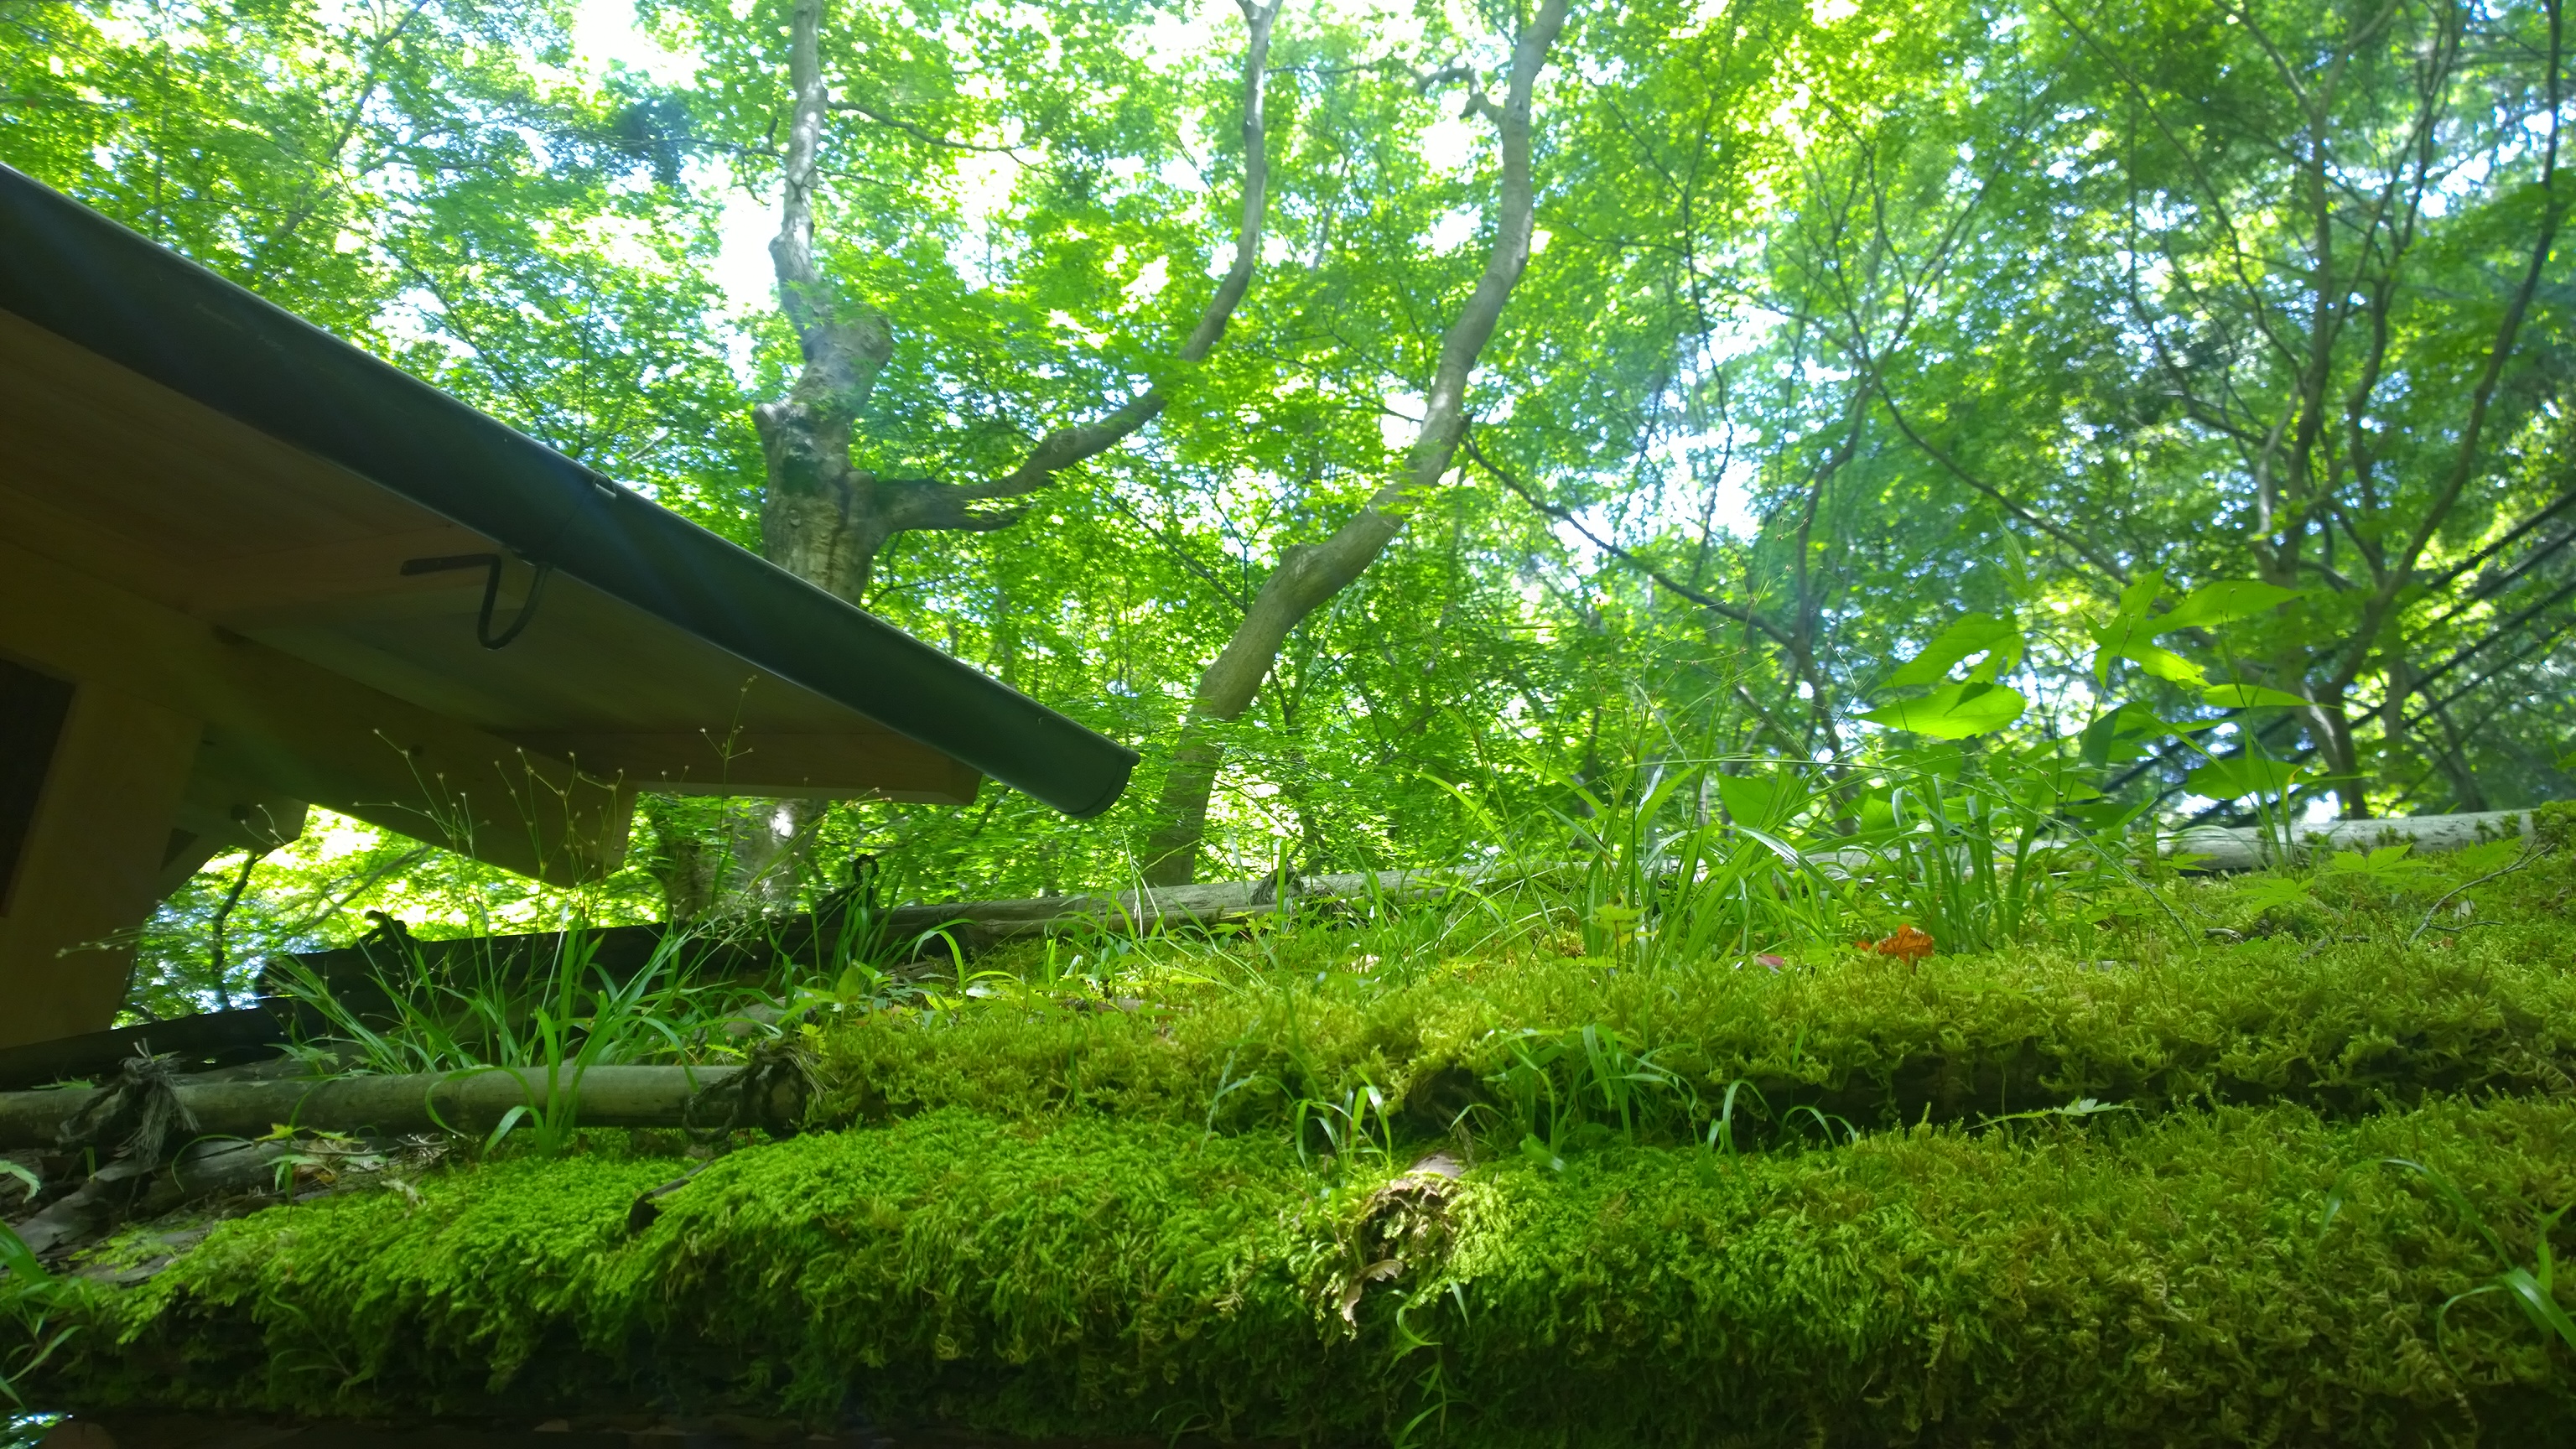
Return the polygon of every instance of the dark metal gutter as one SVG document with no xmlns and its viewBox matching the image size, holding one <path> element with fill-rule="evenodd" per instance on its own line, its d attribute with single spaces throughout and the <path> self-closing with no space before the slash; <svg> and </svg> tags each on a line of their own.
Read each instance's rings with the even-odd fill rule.
<svg viewBox="0 0 2576 1449">
<path fill-rule="evenodd" d="M 1103 813 L 1121 794 L 1138 755 L 904 633 L 13 170 L 0 165 L 0 307 L 275 438 L 306 450 L 884 725 L 1080 819 Z"/>
</svg>

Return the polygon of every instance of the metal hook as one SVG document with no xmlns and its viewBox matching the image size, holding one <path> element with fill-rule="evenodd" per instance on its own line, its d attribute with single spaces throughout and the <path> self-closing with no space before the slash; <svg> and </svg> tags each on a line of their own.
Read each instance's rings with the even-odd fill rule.
<svg viewBox="0 0 2576 1449">
<path fill-rule="evenodd" d="M 476 627 L 477 641 L 488 650 L 499 650 L 514 641 L 531 622 L 541 600 L 544 585 L 554 566 L 550 563 L 534 563 L 535 572 L 528 594 L 508 628 L 495 638 L 492 628 L 504 566 L 503 556 L 492 553 L 419 558 L 404 561 L 400 570 L 405 577 L 480 567 L 488 570 Z"/>
</svg>

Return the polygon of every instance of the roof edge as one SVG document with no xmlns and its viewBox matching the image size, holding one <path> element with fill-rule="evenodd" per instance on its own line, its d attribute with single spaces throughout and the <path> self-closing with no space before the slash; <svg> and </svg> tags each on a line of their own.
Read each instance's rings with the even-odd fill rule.
<svg viewBox="0 0 2576 1449">
<path fill-rule="evenodd" d="M 0 307 L 274 438 L 285 441 L 541 562 L 1080 819 L 1100 815 L 1125 791 L 1137 753 L 875 617 L 19 172 L 0 165 Z"/>
</svg>

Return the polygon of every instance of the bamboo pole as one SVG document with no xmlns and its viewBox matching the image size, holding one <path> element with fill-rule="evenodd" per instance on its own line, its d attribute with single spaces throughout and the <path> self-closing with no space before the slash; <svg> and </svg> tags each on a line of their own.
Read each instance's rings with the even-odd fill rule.
<svg viewBox="0 0 2576 1449">
<path fill-rule="evenodd" d="M 689 1102 L 699 1089 L 721 1083 L 741 1067 L 593 1066 L 576 1076 L 568 1067 L 551 1089 L 543 1068 L 493 1069 L 442 1075 L 356 1076 L 321 1079 L 245 1080 L 205 1083 L 177 1082 L 171 1090 L 194 1119 L 200 1137 L 261 1138 L 282 1125 L 342 1133 L 393 1136 L 443 1132 L 488 1133 L 515 1107 L 547 1112 L 569 1102 L 580 1125 L 602 1127 L 677 1127 L 690 1125 Z M 98 1088 L 0 1093 L 0 1149 L 56 1146 L 63 1123 L 98 1094 Z M 753 1108 L 762 1121 L 794 1122 L 803 1110 L 795 1088 L 782 1083 Z"/>
</svg>

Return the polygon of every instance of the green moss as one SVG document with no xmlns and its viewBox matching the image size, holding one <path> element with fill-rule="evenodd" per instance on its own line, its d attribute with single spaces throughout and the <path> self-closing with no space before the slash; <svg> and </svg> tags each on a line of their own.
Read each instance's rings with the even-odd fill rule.
<svg viewBox="0 0 2576 1449">
<path fill-rule="evenodd" d="M 651 1409 L 1158 1439 L 1195 1431 L 1336 1445 L 2544 1443 L 2576 1412 L 2576 1361 L 2490 1293 L 2441 1309 L 2509 1264 L 2404 1158 L 2459 1186 L 2515 1263 L 2536 1261 L 2541 1212 L 2576 1199 L 2576 987 L 2562 943 L 2576 860 L 2554 854 L 2471 891 L 2472 916 L 2424 914 L 2467 865 L 2170 886 L 2162 904 L 2114 891 L 2006 953 L 1900 962 L 1845 950 L 1657 969 L 1558 954 L 1550 921 L 1455 952 L 1442 932 L 1324 931 L 1147 948 L 1124 1010 L 1037 990 L 851 1020 L 815 1037 L 827 1131 L 718 1159 L 630 1233 L 634 1195 L 685 1170 L 644 1137 L 565 1159 L 463 1163 L 403 1192 L 361 1193 L 229 1222 L 139 1288 L 76 1287 L 47 1310 L 82 1329 L 21 1391 L 61 1407 L 175 1406 L 345 1415 Z M 1409 1237 L 1372 1218 L 1394 1167 L 1460 1125 L 1482 1159 L 1448 1197 L 1444 1229 Z M 1374 1088 L 1392 1105 L 1375 1126 L 1393 1161 L 1329 1146 L 1313 1126 Z M 1733 1141 L 1760 1145 L 1740 1158 L 1696 1146 L 1738 1082 Z M 2127 1110 L 1986 1124 L 2088 1096 Z M 2301 934 L 2229 940 L 2295 914 Z"/>
<path fill-rule="evenodd" d="M 2576 847 L 2576 801 L 2552 801 L 2536 807 L 2531 811 L 2531 821 L 2534 834 L 2549 849 L 2563 853 Z"/>
<path fill-rule="evenodd" d="M 2576 1363 L 2493 1296 L 2461 1305 L 2437 1344 L 2437 1307 L 2504 1266 L 2414 1175 L 2356 1167 L 2403 1155 L 2453 1180 L 2527 1261 L 2536 1207 L 2576 1199 L 2576 1103 L 2443 1101 L 2350 1124 L 2281 1106 L 1983 1133 L 1913 1128 L 1832 1150 L 1746 1156 L 1617 1147 L 1548 1170 L 1518 1157 L 1479 1165 L 1457 1189 L 1446 1252 L 1369 1288 L 1346 1323 L 1339 1311 L 1356 1225 L 1384 1170 L 1323 1176 L 1274 1137 L 1215 1137 L 1163 1124 L 1076 1119 L 1042 1127 L 943 1109 L 878 1129 L 810 1136 L 720 1159 L 630 1237 L 627 1203 L 674 1166 L 650 1161 L 501 1162 L 428 1180 L 417 1204 L 393 1192 L 351 1197 L 236 1220 L 143 1288 L 87 1294 L 88 1329 L 27 1390 L 47 1402 L 381 1413 L 615 1405 L 969 1423 L 1025 1433 L 1163 1436 L 1191 1429 L 1357 1443 L 1416 1436 L 1464 1444 L 1846 1443 L 2359 1444 L 2538 1441 L 2576 1410 Z M 2324 1197 L 2340 1179 L 2352 1200 L 2328 1229 Z"/>
<path fill-rule="evenodd" d="M 1435 1136 L 1475 1103 L 1502 1103 L 1515 1060 L 1592 1024 L 1669 1075 L 1638 1089 L 1650 1139 L 1696 1141 L 1734 1080 L 1757 1087 L 1775 1123 L 1803 1104 L 1868 1127 L 1976 1119 L 2092 1097 L 2157 1113 L 2193 1103 L 2295 1102 L 2344 1117 L 2441 1093 L 2563 1091 L 2576 1084 L 2576 979 L 2564 967 L 2563 923 L 2536 912 L 2505 927 L 2405 942 L 2414 920 L 2389 915 L 2367 940 L 2272 938 L 2187 950 L 2152 935 L 2075 950 L 2045 945 L 1997 956 L 1936 955 L 1916 966 L 1844 952 L 1778 971 L 1730 962 L 1638 973 L 1601 961 L 1534 955 L 1425 964 L 1407 981 L 1282 977 L 1241 989 L 1172 989 L 1154 1011 L 1067 1010 L 1038 995 L 965 1013 L 885 1013 L 824 1034 L 825 1120 L 873 1122 L 943 1105 L 1032 1120 L 1071 1114 L 1265 1131 L 1289 1122 L 1299 1099 L 1334 1100 L 1364 1081 L 1410 1107 L 1414 1130 Z M 1555 1098 L 1613 1117 L 1569 1052 L 1553 1066 Z"/>
</svg>

